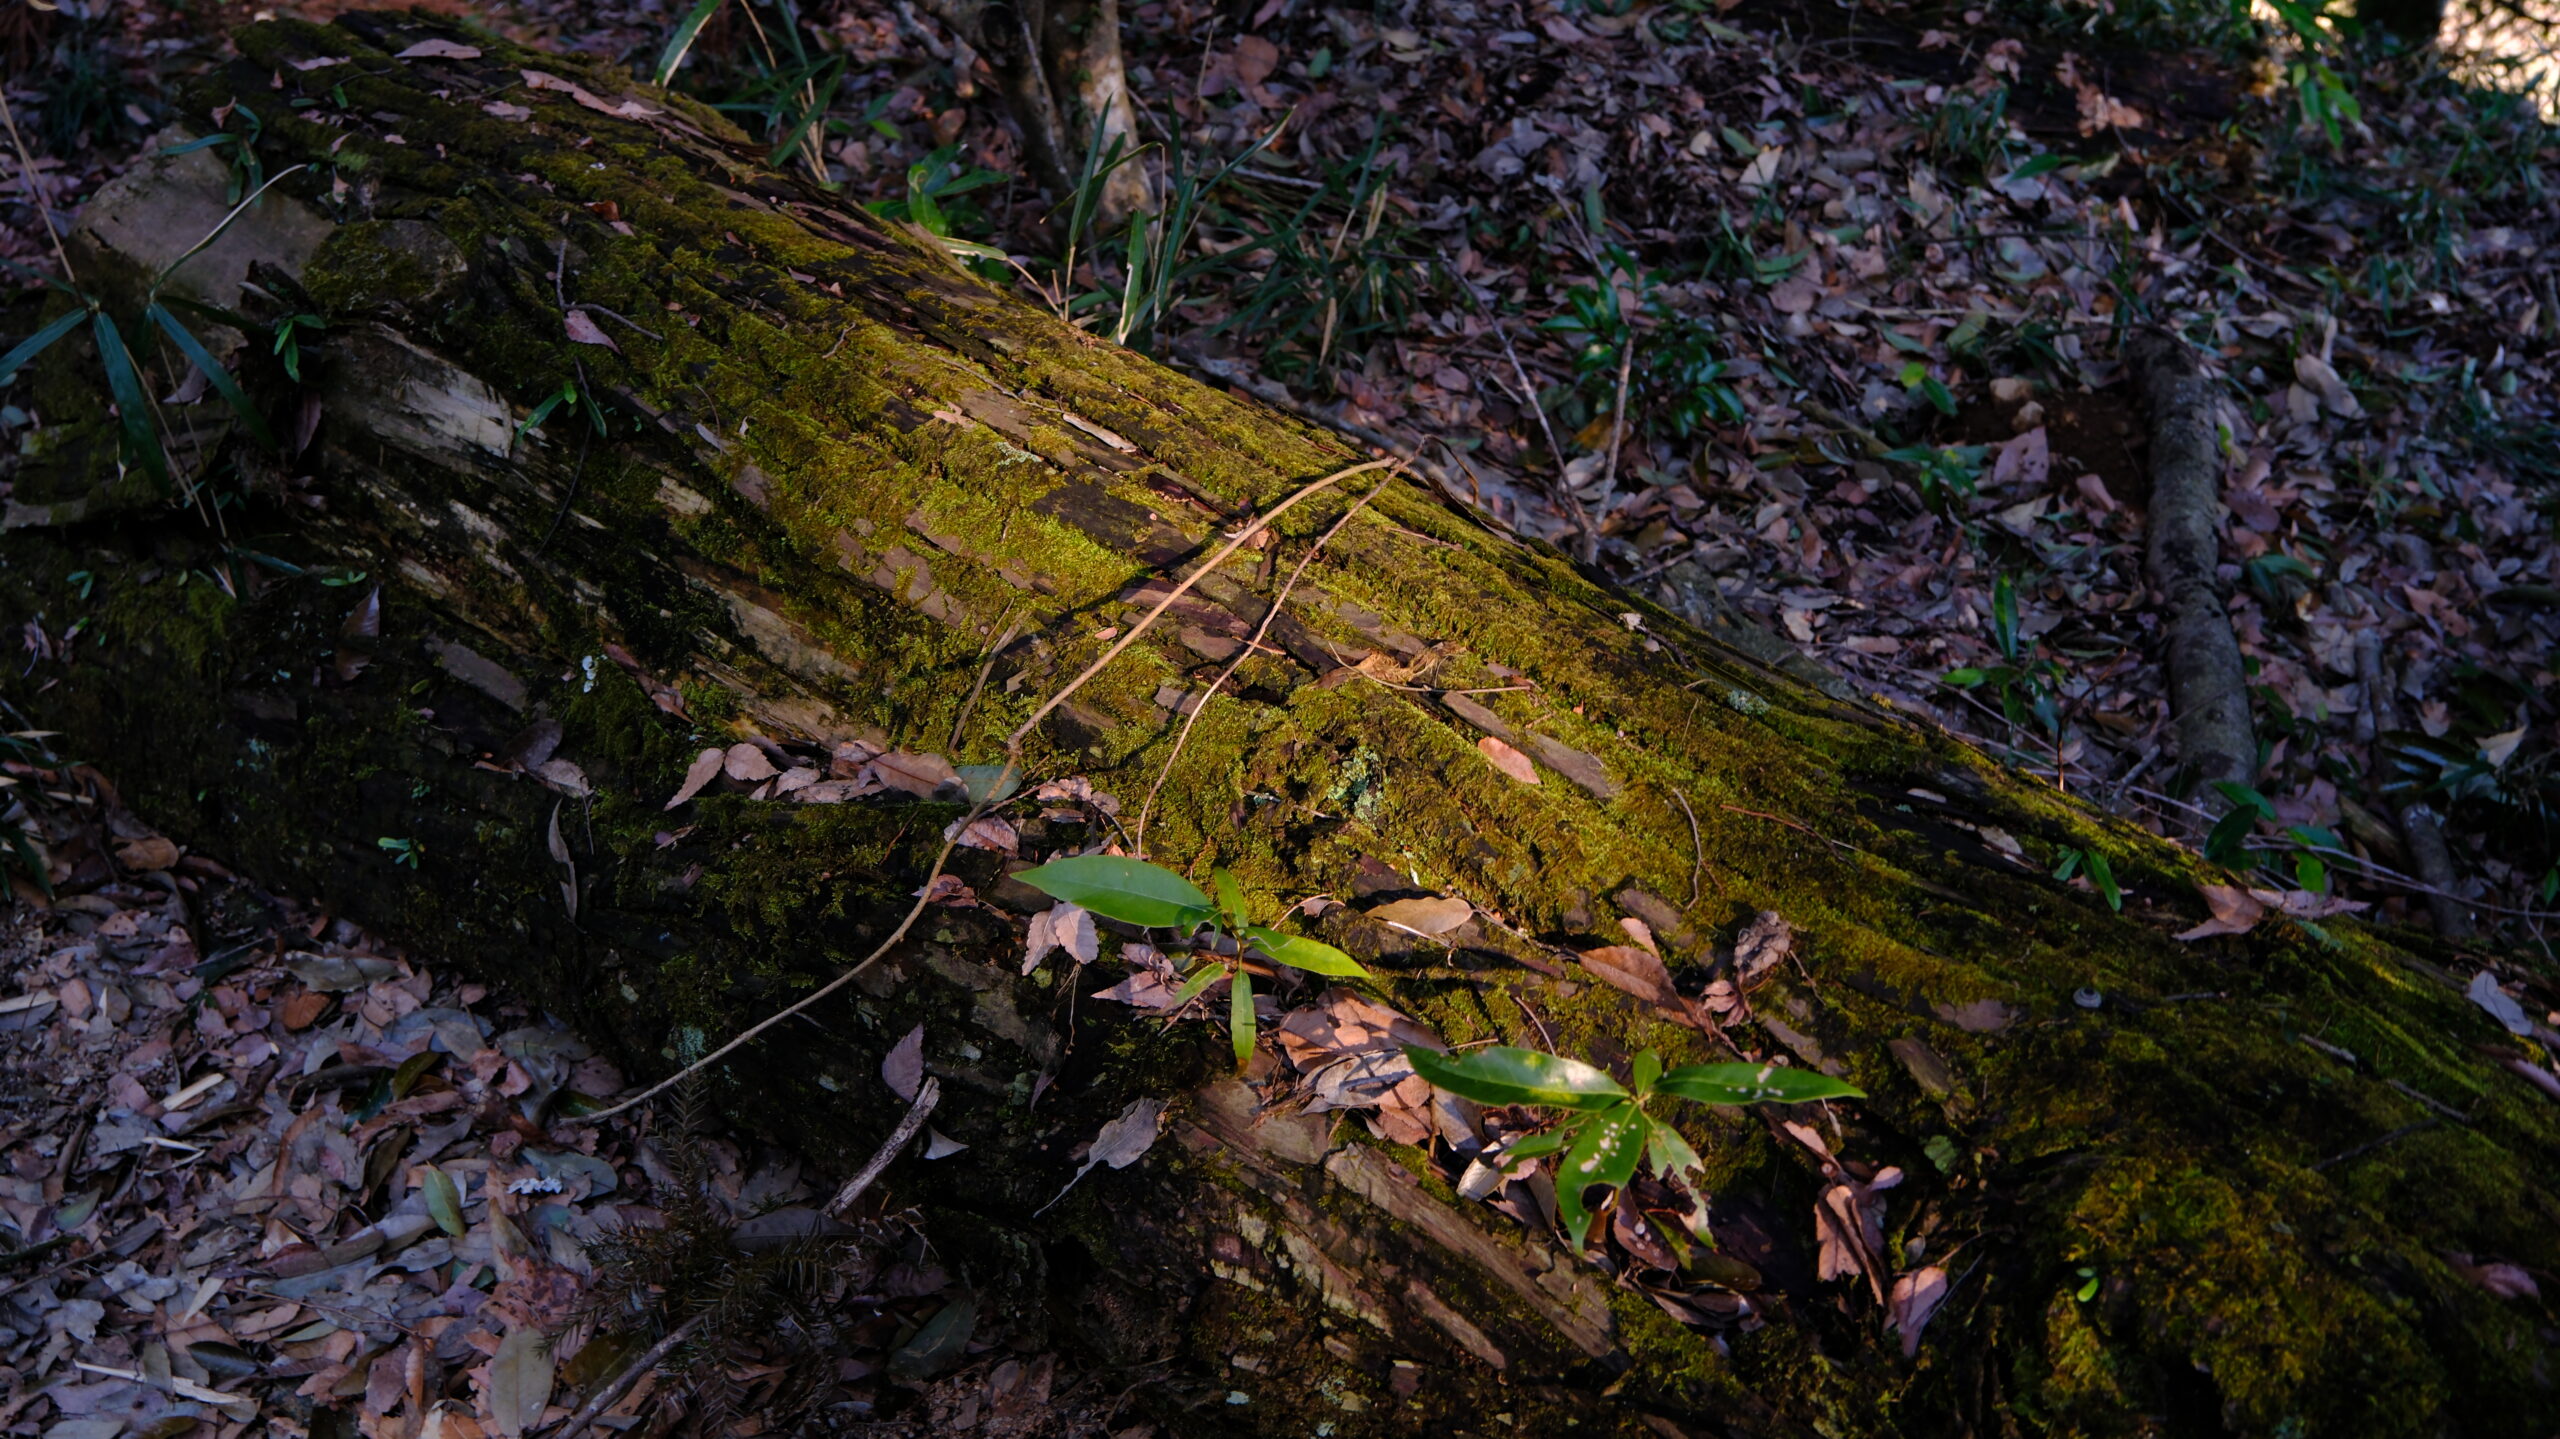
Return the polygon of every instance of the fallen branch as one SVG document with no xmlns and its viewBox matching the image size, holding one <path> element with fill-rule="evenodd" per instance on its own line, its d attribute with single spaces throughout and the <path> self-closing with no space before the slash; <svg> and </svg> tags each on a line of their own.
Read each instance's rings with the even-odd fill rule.
<svg viewBox="0 0 2560 1439">
<path fill-rule="evenodd" d="M 2184 343 L 2170 335 L 2145 331 L 2127 349 L 2149 412 L 2152 486 L 2148 515 L 2147 576 L 2159 599 L 2167 642 L 2164 659 L 2177 735 L 2177 754 L 2189 788 L 2208 797 L 2206 809 L 2217 816 L 2224 807 L 2210 787 L 2217 782 L 2248 784 L 2255 778 L 2258 752 L 2248 704 L 2245 667 L 2217 579 L 2223 462 L 2214 427 L 2215 390 Z"/>
</svg>

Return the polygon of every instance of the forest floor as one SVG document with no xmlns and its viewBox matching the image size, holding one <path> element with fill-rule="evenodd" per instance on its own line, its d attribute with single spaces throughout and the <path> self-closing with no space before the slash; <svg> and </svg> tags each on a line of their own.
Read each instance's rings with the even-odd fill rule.
<svg viewBox="0 0 2560 1439">
<path fill-rule="evenodd" d="M 2552 131 L 2528 99 L 2429 57 L 2360 66 L 2340 82 L 2361 111 L 2329 133 L 2264 65 L 2158 43 L 2126 17 L 1754 0 L 1690 8 L 1446 0 L 1364 9 L 1151 1 L 1125 9 L 1154 186 L 1193 217 L 1145 246 L 1081 231 L 1027 180 L 982 68 L 910 5 L 817 5 L 761 34 L 720 10 L 679 79 L 771 139 L 830 83 L 814 164 L 855 201 L 1004 254 L 985 273 L 1105 334 L 1418 461 L 1493 518 L 1712 628 L 1755 625 L 1895 708 L 1969 735 L 2028 771 L 2166 833 L 2198 835 L 2203 807 L 2240 809 L 2216 842 L 2269 886 L 2346 892 L 2407 923 L 2428 912 L 2398 816 L 2421 803 L 2448 817 L 2457 892 L 2499 946 L 2538 950 L 2559 889 L 2559 559 L 2551 513 L 2560 460 Z M 791 1160 L 668 1121 L 564 1130 L 550 1120 L 621 1085 L 566 1034 L 313 909 L 170 850 L 84 774 L 36 816 L 61 825 L 55 902 L 9 912 L 0 1034 L 8 1365 L 86 1378 L 10 1390 L 0 1428 L 57 1439 L 346 1423 L 415 1436 L 542 1419 L 508 1332 L 565 1318 L 596 1287 L 590 1246 L 693 1195 L 703 1234 L 812 1197 Z M 812 1305 L 836 1373 L 727 1365 L 741 1408 L 813 1413 L 849 1433 L 1145 1433 L 1124 1387 L 962 1325 L 925 1233 L 886 1196 L 868 1206 Z M 2179 786 L 2143 547 L 2148 441 L 2121 342 L 2144 324 L 2174 325 L 2201 346 L 2224 394 L 2222 568 L 2263 750 L 2256 784 L 2216 798 Z M 0 166 L 0 257 L 41 270 L 53 251 L 31 197 L 65 219 L 178 115 L 171 96 L 247 8 L 102 6 L 0 20 L 27 164 Z M 515 0 L 450 8 L 519 39 L 650 68 L 678 14 L 659 0 Z M 229 1159 L 294 1149 L 289 1182 L 231 1186 Z M 354 1338 L 374 1319 L 406 1336 L 388 1348 Z M 494 1285 L 428 1280 L 486 1264 Z M 129 1120 L 94 1122 L 99 1091 Z"/>
</svg>

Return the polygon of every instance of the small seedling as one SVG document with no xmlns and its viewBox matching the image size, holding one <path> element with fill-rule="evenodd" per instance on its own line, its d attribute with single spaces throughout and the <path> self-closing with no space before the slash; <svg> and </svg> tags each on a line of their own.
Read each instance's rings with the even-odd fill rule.
<svg viewBox="0 0 2560 1439">
<path fill-rule="evenodd" d="M 1632 1091 L 1595 1065 L 1520 1047 L 1500 1046 L 1454 1056 L 1416 1047 L 1405 1050 L 1417 1073 L 1439 1088 L 1483 1104 L 1543 1106 L 1567 1111 L 1559 1126 L 1510 1146 L 1502 1155 L 1506 1163 L 1561 1152 L 1556 1208 L 1577 1251 L 1583 1245 L 1592 1218 L 1585 1191 L 1595 1184 L 1617 1190 L 1629 1182 L 1649 1155 L 1657 1173 L 1667 1177 L 1703 1170 L 1703 1160 L 1671 1125 L 1647 1112 L 1647 1105 L 1662 1096 L 1730 1107 L 1762 1102 L 1798 1103 L 1835 1098 L 1862 1098 L 1864 1092 L 1843 1081 L 1810 1070 L 1754 1063 L 1703 1064 L 1665 1071 L 1658 1053 L 1646 1049 L 1634 1058 Z"/>
<path fill-rule="evenodd" d="M 1240 1068 L 1249 1060 L 1257 1035 L 1251 984 L 1253 958 L 1329 977 L 1368 978 L 1367 972 L 1345 953 L 1329 945 L 1253 923 L 1242 889 L 1231 873 L 1221 868 L 1212 875 L 1219 896 L 1215 902 L 1187 879 L 1161 866 L 1125 856 L 1085 855 L 1058 860 L 1014 876 L 1021 881 L 1104 918 L 1152 929 L 1169 929 L 1186 941 L 1208 930 L 1208 943 L 1193 943 L 1202 961 L 1186 974 L 1174 1002 L 1178 1010 L 1222 977 L 1230 980 L 1230 1028 L 1235 1057 Z"/>
</svg>

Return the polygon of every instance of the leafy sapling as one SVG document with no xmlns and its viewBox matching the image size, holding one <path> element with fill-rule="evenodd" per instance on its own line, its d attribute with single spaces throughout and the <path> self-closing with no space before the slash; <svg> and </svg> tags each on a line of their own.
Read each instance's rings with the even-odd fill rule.
<svg viewBox="0 0 2560 1439">
<path fill-rule="evenodd" d="M 1592 1216 L 1584 1198 L 1591 1185 L 1622 1189 L 1649 1156 L 1658 1175 L 1669 1177 L 1702 1171 L 1704 1161 L 1671 1125 L 1647 1111 L 1662 1095 L 1720 1106 L 1864 1097 L 1862 1091 L 1842 1081 L 1809 1070 L 1753 1063 L 1702 1064 L 1665 1071 L 1659 1054 L 1648 1049 L 1635 1056 L 1631 1089 L 1590 1063 L 1519 1047 L 1497 1046 L 1456 1056 L 1412 1046 L 1404 1052 L 1418 1074 L 1439 1088 L 1483 1104 L 1540 1106 L 1566 1111 L 1560 1125 L 1511 1145 L 1501 1156 L 1506 1163 L 1562 1152 L 1556 1188 L 1558 1213 L 1576 1250 L 1583 1246 Z"/>
<path fill-rule="evenodd" d="M 1122 856 L 1086 855 L 1057 860 L 1015 876 L 1018 880 L 1102 917 L 1145 928 L 1173 930 L 1179 939 L 1190 941 L 1201 962 L 1185 975 L 1173 1007 L 1186 1005 L 1222 977 L 1230 980 L 1230 1029 L 1238 1067 L 1249 1061 L 1258 1033 L 1251 988 L 1254 958 L 1329 977 L 1368 978 L 1367 972 L 1344 952 L 1324 943 L 1254 923 L 1240 885 L 1228 870 L 1214 870 L 1215 901 L 1184 877 L 1153 863 Z"/>
</svg>

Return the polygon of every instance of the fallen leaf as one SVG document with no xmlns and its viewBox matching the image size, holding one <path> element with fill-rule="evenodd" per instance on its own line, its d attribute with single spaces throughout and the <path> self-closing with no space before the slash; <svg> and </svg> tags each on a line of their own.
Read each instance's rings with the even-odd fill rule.
<svg viewBox="0 0 2560 1439">
<path fill-rule="evenodd" d="M 1662 959 L 1651 951 L 1631 946 L 1606 946 L 1581 953 L 1578 958 L 1584 968 L 1610 985 L 1654 1005 L 1667 1008 L 1677 1006 L 1677 996 Z"/>
<path fill-rule="evenodd" d="M 942 755 L 901 752 L 883 753 L 868 762 L 864 771 L 884 786 L 928 801 L 942 795 L 946 786 L 957 792 L 965 791 L 965 784 L 953 766 Z"/>
<path fill-rule="evenodd" d="M 1258 85 L 1269 79 L 1279 63 L 1279 50 L 1274 43 L 1257 35 L 1245 35 L 1238 38 L 1235 48 L 1234 61 L 1236 77 L 1246 85 Z"/>
<path fill-rule="evenodd" d="M 528 120 L 532 113 L 529 108 L 503 100 L 486 102 L 482 107 L 484 113 L 499 119 L 519 122 Z"/>
<path fill-rule="evenodd" d="M 2192 941 L 2213 936 L 2247 934 L 2264 917 L 2265 907 L 2246 890 L 2236 887 L 2206 883 L 2198 886 L 2211 911 L 2211 918 L 2176 935 L 2180 941 Z"/>
<path fill-rule="evenodd" d="M 925 1160 L 938 1160 L 967 1150 L 970 1146 L 966 1143 L 949 1138 L 938 1130 L 929 1127 L 927 1133 L 928 1141 L 922 1155 Z"/>
<path fill-rule="evenodd" d="M 1033 917 L 1026 936 L 1026 953 L 1021 972 L 1028 976 L 1052 949 L 1065 949 L 1078 965 L 1091 964 L 1098 956 L 1098 937 L 1092 914 L 1075 905 L 1062 901 L 1051 909 Z"/>
<path fill-rule="evenodd" d="M 1940 1019 L 1970 1033 L 1992 1033 L 2006 1028 L 2015 1018 L 2014 1010 L 1998 1000 L 1985 998 L 1961 1004 L 1938 1004 L 1933 1008 Z"/>
<path fill-rule="evenodd" d="M 482 51 L 472 46 L 438 38 L 431 38 L 413 44 L 391 57 L 398 60 L 431 59 L 467 60 L 481 57 Z"/>
<path fill-rule="evenodd" d="M 173 842 L 162 836 L 153 835 L 121 843 L 116 850 L 116 858 L 119 865 L 128 871 L 143 872 L 167 870 L 175 865 L 181 856 L 180 850 Z"/>
<path fill-rule="evenodd" d="M 2485 737 L 2479 743 L 2480 752 L 2489 762 L 2493 769 L 2501 769 L 2511 759 L 2527 732 L 2526 727 L 2520 726 L 2514 729 Z"/>
<path fill-rule="evenodd" d="M 663 808 L 671 811 L 693 798 L 723 771 L 725 756 L 724 751 L 713 748 L 702 750 L 688 770 L 680 787 Z"/>
<path fill-rule="evenodd" d="M 729 747 L 725 753 L 722 768 L 729 778 L 735 781 L 752 784 L 775 777 L 779 771 L 762 749 L 751 743 L 742 742 Z"/>
<path fill-rule="evenodd" d="M 1905 1358 L 1915 1357 L 1924 1328 L 1946 1297 L 1950 1286 L 1948 1275 L 1942 1267 L 1929 1266 L 1899 1275 L 1892 1286 L 1886 1323 L 1887 1332 L 1900 1334 Z"/>
<path fill-rule="evenodd" d="M 517 1439 L 540 1422 L 554 1383 L 554 1356 L 549 1342 L 539 1330 L 529 1327 L 510 1329 L 490 1361 L 487 1400 L 495 1432 L 507 1439 Z"/>
<path fill-rule="evenodd" d="M 1627 915 L 1618 921 L 1621 927 L 1636 943 L 1639 947 L 1659 958 L 1661 950 L 1650 926 L 1644 919 Z"/>
<path fill-rule="evenodd" d="M 1034 1214 L 1044 1213 L 1065 1197 L 1088 1172 L 1104 1164 L 1117 1171 L 1134 1163 L 1152 1147 L 1160 1133 L 1165 1101 L 1148 1096 L 1133 1100 L 1117 1117 L 1104 1125 L 1090 1147 L 1084 1163 L 1050 1202 Z"/>
<path fill-rule="evenodd" d="M 962 847 L 1000 852 L 1009 855 L 1017 854 L 1019 847 L 1019 836 L 1011 823 L 998 816 L 988 815 L 962 825 L 957 820 L 944 831 L 945 838 Z"/>
<path fill-rule="evenodd" d="M 2530 1037 L 2534 1031 L 2533 1023 L 2517 1000 L 2505 993 L 2494 976 L 2486 969 L 2476 973 L 2465 992 L 2467 998 L 2489 1014 L 2511 1033 L 2520 1037 Z"/>
<path fill-rule="evenodd" d="M 1540 780 L 1532 763 L 1525 754 L 1503 740 L 1486 734 L 1477 740 L 1477 747 L 1487 760 L 1508 777 L 1524 785 L 1538 785 Z"/>
<path fill-rule="evenodd" d="M 920 1022 L 910 1031 L 884 1056 L 880 1072 L 885 1084 L 900 1100 L 912 1102 L 919 1091 L 924 1073 L 923 1053 L 924 1025 Z"/>
<path fill-rule="evenodd" d="M 619 345 L 598 326 L 584 311 L 572 308 L 564 313 L 564 327 L 568 339 L 575 343 L 598 346 L 619 352 Z"/>
<path fill-rule="evenodd" d="M 1368 918 L 1425 938 L 1437 938 L 1459 928 L 1473 917 L 1474 909 L 1468 901 L 1455 897 L 1442 896 L 1392 901 L 1365 911 Z"/>
<path fill-rule="evenodd" d="M 2294 366 L 2297 382 L 2317 396 L 2322 406 L 2339 418 L 2349 419 L 2360 418 L 2365 414 L 2351 388 L 2328 361 L 2307 353 L 2297 356 Z"/>
</svg>

